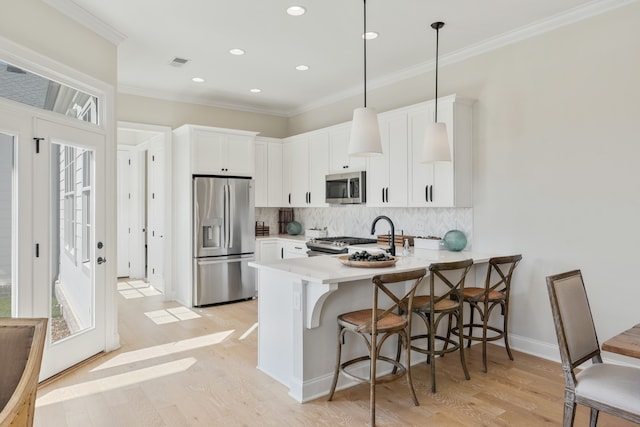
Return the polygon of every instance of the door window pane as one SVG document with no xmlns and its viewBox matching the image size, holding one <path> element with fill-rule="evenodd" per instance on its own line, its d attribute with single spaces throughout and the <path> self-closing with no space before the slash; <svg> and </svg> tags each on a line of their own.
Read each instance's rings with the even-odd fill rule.
<svg viewBox="0 0 640 427">
<path fill-rule="evenodd" d="M 91 258 L 94 239 L 92 225 L 94 197 L 92 190 L 94 152 L 82 148 L 54 142 L 51 146 L 52 184 L 52 211 L 53 231 L 51 252 L 52 260 L 52 276 L 51 337 L 54 342 L 93 327 L 94 319 L 93 306 L 94 302 L 92 268 Z"/>
<path fill-rule="evenodd" d="M 12 136 L 0 133 L 0 317 L 12 317 L 12 275 L 14 265 L 13 252 L 13 210 L 14 184 L 13 180 L 14 174 L 14 141 Z"/>
</svg>

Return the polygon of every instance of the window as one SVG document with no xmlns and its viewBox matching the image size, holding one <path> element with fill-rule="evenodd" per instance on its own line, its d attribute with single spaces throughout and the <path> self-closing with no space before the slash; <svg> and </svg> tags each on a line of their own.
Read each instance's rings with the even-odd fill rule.
<svg viewBox="0 0 640 427">
<path fill-rule="evenodd" d="M 98 101 L 97 97 L 23 69 L 9 63 L 0 60 L 0 97 L 41 109 L 53 112 L 94 124 L 98 124 Z"/>
</svg>

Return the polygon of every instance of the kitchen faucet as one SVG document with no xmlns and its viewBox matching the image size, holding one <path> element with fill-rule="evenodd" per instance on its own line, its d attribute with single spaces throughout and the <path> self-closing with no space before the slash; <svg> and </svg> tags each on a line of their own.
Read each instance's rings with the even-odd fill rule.
<svg viewBox="0 0 640 427">
<path fill-rule="evenodd" d="M 383 219 L 387 221 L 390 225 L 391 231 L 390 242 L 390 246 L 389 253 L 393 256 L 397 255 L 396 254 L 395 245 L 395 230 L 394 225 L 392 221 L 389 217 L 382 215 L 377 217 L 373 220 L 373 222 L 371 228 L 371 234 L 372 236 L 375 232 L 375 227 L 378 220 Z"/>
</svg>

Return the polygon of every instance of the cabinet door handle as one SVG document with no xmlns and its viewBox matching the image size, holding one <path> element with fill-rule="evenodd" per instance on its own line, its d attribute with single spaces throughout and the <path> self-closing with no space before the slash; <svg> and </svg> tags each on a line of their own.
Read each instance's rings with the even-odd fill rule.
<svg viewBox="0 0 640 427">
<path fill-rule="evenodd" d="M 427 184 L 425 187 L 425 201 L 428 202 L 429 200 L 429 187 Z"/>
<path fill-rule="evenodd" d="M 289 193 L 288 198 L 288 203 L 291 204 L 291 193 Z"/>
<path fill-rule="evenodd" d="M 281 259 L 284 259 L 284 248 L 281 248 Z"/>
<path fill-rule="evenodd" d="M 388 187 L 386 187 L 385 192 L 385 198 L 387 203 L 389 203 L 389 196 L 388 198 L 389 191 Z"/>
<path fill-rule="evenodd" d="M 382 201 L 384 204 L 385 200 L 385 190 L 386 189 L 382 188 Z"/>
<path fill-rule="evenodd" d="M 431 185 L 430 188 L 430 201 L 433 202 L 433 185 Z"/>
</svg>

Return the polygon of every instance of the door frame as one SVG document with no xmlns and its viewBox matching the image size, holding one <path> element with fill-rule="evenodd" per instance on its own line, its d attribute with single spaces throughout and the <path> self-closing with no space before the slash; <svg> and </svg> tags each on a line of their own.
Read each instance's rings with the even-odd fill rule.
<svg viewBox="0 0 640 427">
<path fill-rule="evenodd" d="M 104 192 L 105 196 L 105 259 L 114 261 L 105 263 L 104 268 L 106 290 L 104 303 L 105 315 L 105 334 L 104 351 L 108 352 L 120 348 L 120 340 L 118 330 L 116 272 L 116 157 L 115 130 L 115 91 L 112 85 L 81 72 L 0 36 L 0 58 L 48 78 L 97 96 L 99 100 L 99 125 L 88 124 L 81 121 L 5 99 L 0 99 L 0 105 L 6 110 L 20 114 L 25 114 L 66 125 L 79 127 L 103 134 L 106 139 Z M 26 234 L 29 243 L 18 249 L 17 256 L 31 258 L 31 262 L 18 261 L 19 265 L 17 290 L 19 300 L 17 316 L 28 317 L 40 315 L 33 305 L 34 286 L 28 278 L 29 274 L 25 272 L 24 264 L 31 264 L 32 269 L 35 259 L 32 248 L 36 239 L 31 228 Z M 19 216 L 23 213 L 32 219 L 33 201 L 18 200 Z M 18 173 L 20 178 L 24 179 L 33 174 L 33 159 L 31 158 Z M 26 150 L 25 144 L 20 144 L 19 151 L 34 151 L 32 143 Z M 21 137 L 29 140 L 33 135 L 33 125 L 29 134 Z M 19 191 L 24 191 L 24 181 Z M 17 232 L 23 231 L 24 227 L 19 227 Z"/>
<path fill-rule="evenodd" d="M 136 191 L 143 193 L 144 189 L 140 188 L 142 184 L 138 182 L 143 178 L 142 174 L 146 174 L 149 183 L 149 167 L 144 167 L 140 164 L 143 157 L 152 149 L 151 145 L 156 143 L 151 141 L 155 136 L 162 135 L 163 139 L 157 143 L 163 145 L 165 157 L 162 187 L 164 192 L 164 231 L 162 255 L 163 261 L 164 287 L 163 292 L 165 301 L 175 300 L 175 290 L 173 285 L 171 253 L 172 241 L 172 175 L 171 160 L 172 138 L 172 129 L 167 126 L 154 125 L 121 121 L 117 121 L 117 130 L 125 130 L 149 135 L 137 145 L 128 146 L 132 156 L 139 156 L 138 161 L 133 161 L 132 177 L 134 187 L 138 187 Z M 145 221 L 141 216 L 133 217 L 133 221 Z M 142 235 L 134 238 L 134 242 L 142 240 Z M 138 208 L 145 201 L 139 198 Z M 130 247 L 130 253 L 139 249 Z M 128 149 L 119 144 L 119 149 Z M 145 197 L 150 197 L 149 193 Z M 151 240 L 147 236 L 147 241 Z"/>
</svg>

